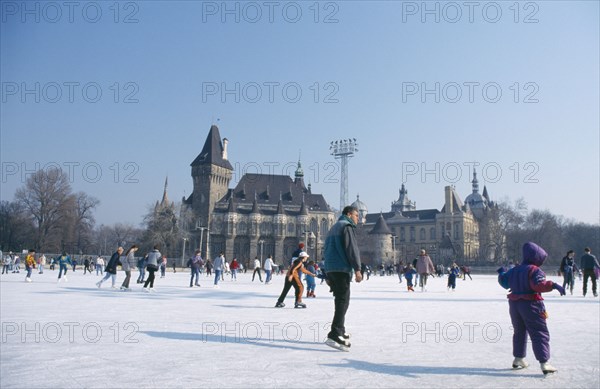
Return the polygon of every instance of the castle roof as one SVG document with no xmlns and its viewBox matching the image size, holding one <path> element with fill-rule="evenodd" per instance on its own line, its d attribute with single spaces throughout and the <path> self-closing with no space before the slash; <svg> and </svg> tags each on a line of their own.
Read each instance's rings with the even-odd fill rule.
<svg viewBox="0 0 600 389">
<path fill-rule="evenodd" d="M 323 195 L 310 193 L 301 180 L 294 180 L 286 175 L 263 174 L 247 173 L 241 179 L 234 189 L 230 189 L 228 193 L 216 204 L 215 211 L 221 211 L 228 208 L 231 199 L 235 204 L 238 213 L 250 213 L 254 207 L 254 212 L 258 211 L 263 214 L 272 214 L 281 213 L 293 215 L 297 215 L 303 212 L 313 211 L 332 212 Z"/>
<path fill-rule="evenodd" d="M 212 164 L 223 167 L 227 169 L 233 170 L 233 166 L 224 156 L 225 147 L 224 149 L 223 145 L 217 125 L 212 125 L 201 152 L 191 164 L 191 166 L 196 166 L 206 164 Z"/>
<path fill-rule="evenodd" d="M 392 235 L 392 233 L 387 224 L 384 218 L 382 213 L 381 212 L 374 227 L 371 231 L 370 234 L 387 234 Z"/>
</svg>

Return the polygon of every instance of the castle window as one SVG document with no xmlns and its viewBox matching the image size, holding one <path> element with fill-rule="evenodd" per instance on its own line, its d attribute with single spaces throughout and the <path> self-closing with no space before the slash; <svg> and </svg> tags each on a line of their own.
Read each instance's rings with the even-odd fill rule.
<svg viewBox="0 0 600 389">
<path fill-rule="evenodd" d="M 435 227 L 431 227 L 430 230 L 430 240 L 432 240 L 432 241 L 436 239 L 436 234 Z"/>
<path fill-rule="evenodd" d="M 289 235 L 293 235 L 294 233 L 295 228 L 294 223 L 288 223 L 287 230 L 287 231 Z"/>
<path fill-rule="evenodd" d="M 237 230 L 238 234 L 242 235 L 246 235 L 247 233 L 247 223 L 245 222 L 240 222 L 237 227 Z"/>
<path fill-rule="evenodd" d="M 410 241 L 413 242 L 414 242 L 416 238 L 415 237 L 415 227 L 411 226 L 410 229 Z"/>
<path fill-rule="evenodd" d="M 425 241 L 426 239 L 426 232 L 425 228 L 421 228 L 420 231 L 420 238 L 418 238 L 422 241 Z"/>
<path fill-rule="evenodd" d="M 405 229 L 406 228 L 402 227 L 400 229 L 400 239 L 401 241 L 405 241 Z"/>
</svg>

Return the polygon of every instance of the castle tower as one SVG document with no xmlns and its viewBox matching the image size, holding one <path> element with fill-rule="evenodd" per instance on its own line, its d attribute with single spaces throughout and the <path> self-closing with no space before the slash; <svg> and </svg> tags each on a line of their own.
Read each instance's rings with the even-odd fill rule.
<svg viewBox="0 0 600 389">
<path fill-rule="evenodd" d="M 193 180 L 193 193 L 187 201 L 191 203 L 196 219 L 196 227 L 210 227 L 210 216 L 216 202 L 226 195 L 233 172 L 233 168 L 227 157 L 227 139 L 221 140 L 219 130 L 216 125 L 212 125 L 201 152 L 191 164 L 191 173 Z"/>
</svg>

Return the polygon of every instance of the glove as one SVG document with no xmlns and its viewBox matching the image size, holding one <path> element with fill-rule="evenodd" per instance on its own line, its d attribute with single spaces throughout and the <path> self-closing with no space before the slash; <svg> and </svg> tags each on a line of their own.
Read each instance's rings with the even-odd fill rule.
<svg viewBox="0 0 600 389">
<path fill-rule="evenodd" d="M 499 275 L 500 274 L 507 272 L 505 271 L 507 270 L 503 267 L 498 268 L 496 271 Z"/>
<path fill-rule="evenodd" d="M 557 289 L 555 290 L 559 291 L 560 295 L 563 296 L 566 294 L 565 289 L 563 287 L 556 283 L 553 284 L 553 289 Z"/>
</svg>

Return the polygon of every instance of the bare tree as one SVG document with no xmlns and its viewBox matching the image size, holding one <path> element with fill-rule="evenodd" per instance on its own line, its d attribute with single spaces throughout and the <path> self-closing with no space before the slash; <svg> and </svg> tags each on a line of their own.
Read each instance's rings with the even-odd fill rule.
<svg viewBox="0 0 600 389">
<path fill-rule="evenodd" d="M 27 216 L 22 206 L 16 202 L 0 201 L 0 238 L 1 250 L 5 252 L 12 251 L 16 251 L 33 245 L 34 227 L 32 221 Z"/>
<path fill-rule="evenodd" d="M 15 197 L 15 201 L 21 205 L 34 223 L 35 229 L 34 246 L 38 249 L 54 249 L 57 242 L 49 240 L 52 234 L 60 233 L 59 229 L 64 221 L 68 216 L 69 209 L 69 205 L 73 200 L 67 174 L 60 169 L 56 168 L 52 168 L 47 170 L 40 170 L 30 176 L 27 180 L 24 187 L 16 190 Z"/>
</svg>

